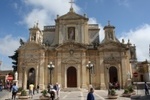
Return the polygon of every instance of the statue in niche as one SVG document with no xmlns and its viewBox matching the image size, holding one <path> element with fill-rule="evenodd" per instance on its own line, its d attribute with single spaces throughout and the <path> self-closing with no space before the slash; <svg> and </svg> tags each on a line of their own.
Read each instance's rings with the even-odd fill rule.
<svg viewBox="0 0 150 100">
<path fill-rule="evenodd" d="M 109 39 L 113 39 L 113 36 L 111 32 L 109 32 L 108 35 Z"/>
<path fill-rule="evenodd" d="M 20 45 L 24 45 L 24 42 L 21 38 L 20 41 Z"/>
<path fill-rule="evenodd" d="M 134 46 L 130 48 L 131 59 L 135 59 L 136 58 L 135 47 Z"/>
<path fill-rule="evenodd" d="M 68 30 L 68 39 L 73 40 L 75 40 L 75 27 L 69 27 Z"/>
<path fill-rule="evenodd" d="M 18 74 L 16 70 L 15 75 L 15 80 L 18 80 Z"/>
<path fill-rule="evenodd" d="M 32 36 L 31 39 L 31 41 L 35 41 L 36 40 L 36 36 Z"/>
</svg>

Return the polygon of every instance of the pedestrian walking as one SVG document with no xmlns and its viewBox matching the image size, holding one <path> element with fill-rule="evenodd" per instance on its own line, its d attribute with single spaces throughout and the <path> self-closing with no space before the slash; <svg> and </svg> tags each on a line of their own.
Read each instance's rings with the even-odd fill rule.
<svg viewBox="0 0 150 100">
<path fill-rule="evenodd" d="M 90 88 L 90 91 L 87 96 L 87 100 L 95 100 L 93 93 L 94 93 L 94 89 L 92 88 Z"/>
<path fill-rule="evenodd" d="M 1 80 L 0 82 L 0 91 L 4 90 L 3 89 L 3 85 Z"/>
<path fill-rule="evenodd" d="M 33 88 L 33 96 L 35 93 L 35 85 Z"/>
<path fill-rule="evenodd" d="M 29 86 L 29 95 L 32 99 L 33 95 L 34 85 L 31 83 Z"/>
<path fill-rule="evenodd" d="M 149 87 L 147 83 L 145 82 L 144 86 L 145 88 L 145 95 L 149 95 Z"/>
<path fill-rule="evenodd" d="M 39 93 L 39 83 L 37 86 L 37 93 Z"/>
<path fill-rule="evenodd" d="M 47 87 L 48 91 L 49 94 L 50 92 L 51 84 L 49 83 Z"/>
<path fill-rule="evenodd" d="M 56 96 L 56 90 L 53 88 L 56 86 L 50 85 L 50 97 L 51 99 L 49 100 L 55 100 Z"/>
<path fill-rule="evenodd" d="M 10 87 L 10 92 L 11 92 L 13 84 L 11 82 Z"/>
<path fill-rule="evenodd" d="M 54 88 L 56 92 L 57 96 L 56 94 L 57 97 L 55 98 L 59 98 L 60 94 L 60 86 L 57 82 L 54 86 Z"/>
<path fill-rule="evenodd" d="M 11 89 L 12 93 L 12 100 L 16 100 L 16 95 L 18 90 L 18 86 L 17 88 L 16 83 L 14 83 Z"/>
</svg>

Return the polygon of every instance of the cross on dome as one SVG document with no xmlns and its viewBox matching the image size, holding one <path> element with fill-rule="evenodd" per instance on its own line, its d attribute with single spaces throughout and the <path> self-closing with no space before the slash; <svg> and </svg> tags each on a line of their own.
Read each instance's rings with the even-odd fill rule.
<svg viewBox="0 0 150 100">
<path fill-rule="evenodd" d="M 73 7 L 73 3 L 76 3 L 72 0 L 69 2 L 71 5 L 71 9 Z"/>
</svg>

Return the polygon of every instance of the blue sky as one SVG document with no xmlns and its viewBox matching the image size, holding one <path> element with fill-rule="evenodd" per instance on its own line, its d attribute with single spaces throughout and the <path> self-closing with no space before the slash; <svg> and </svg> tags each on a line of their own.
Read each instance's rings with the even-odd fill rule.
<svg viewBox="0 0 150 100">
<path fill-rule="evenodd" d="M 89 18 L 89 23 L 98 23 L 101 29 L 100 32 L 100 36 L 101 40 L 102 40 L 104 36 L 103 32 L 103 27 L 108 24 L 107 23 L 109 19 L 111 24 L 112 26 L 113 24 L 116 28 L 115 30 L 117 38 L 120 40 L 123 38 L 127 42 L 129 38 L 131 42 L 131 43 L 136 45 L 137 55 L 139 61 L 146 60 L 144 59 L 149 59 L 149 55 L 150 33 L 150 15 L 149 11 L 150 7 L 150 0 L 74 0 L 73 9 L 74 7 L 75 12 L 81 14 L 82 16 L 85 12 Z M 3 63 L 2 62 L 1 68 L 2 70 L 11 69 L 12 63 L 11 65 L 12 60 L 8 58 L 8 56 L 13 55 L 15 50 L 19 47 L 19 39 L 22 38 L 26 42 L 29 36 L 29 32 L 28 29 L 30 28 L 38 21 L 41 29 L 46 25 L 54 25 L 54 19 L 56 18 L 57 14 L 61 15 L 65 14 L 69 11 L 70 5 L 70 0 L 1 0 L 0 7 L 0 59 Z"/>
</svg>

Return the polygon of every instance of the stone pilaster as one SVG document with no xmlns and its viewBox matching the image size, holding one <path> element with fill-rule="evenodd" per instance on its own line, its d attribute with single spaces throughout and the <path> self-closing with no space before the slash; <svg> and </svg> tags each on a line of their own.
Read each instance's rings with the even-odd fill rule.
<svg viewBox="0 0 150 100">
<path fill-rule="evenodd" d="M 82 68 L 82 72 L 81 76 L 82 74 L 82 78 L 81 85 L 82 83 L 82 88 L 87 88 L 86 80 L 87 82 L 86 77 L 87 77 L 86 72 L 86 61 L 85 52 L 83 52 L 82 59 L 82 63 L 81 70 Z"/>
<path fill-rule="evenodd" d="M 41 89 L 44 89 L 45 88 L 44 83 L 44 78 L 45 80 L 44 75 L 44 71 L 45 73 L 44 69 L 44 65 L 42 64 L 40 64 L 39 73 L 39 87 L 40 85 Z"/>
<path fill-rule="evenodd" d="M 61 79 L 62 75 L 61 68 L 62 70 L 61 61 L 61 56 L 59 52 L 57 62 L 57 80 L 58 84 L 61 84 L 62 82 L 62 77 Z M 55 65 L 55 67 L 56 67 L 56 66 Z M 59 67 L 58 68 L 58 66 L 59 66 Z"/>
<path fill-rule="evenodd" d="M 100 67 L 100 79 L 101 87 L 99 88 L 104 89 L 106 89 L 106 85 L 105 84 L 109 82 L 107 82 L 105 83 L 105 79 L 107 79 L 108 78 L 105 73 L 106 73 L 106 70 L 104 70 L 104 66 L 105 67 L 103 63 L 103 59 L 101 58 L 102 57 L 104 56 L 101 54 L 99 55 L 101 56 L 100 58 L 100 63 L 99 61 L 100 65 L 99 63 Z"/>
</svg>

